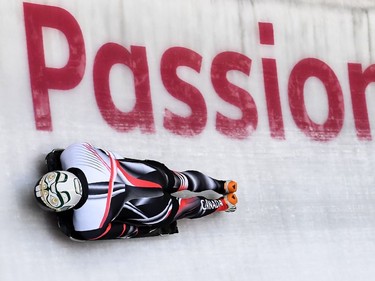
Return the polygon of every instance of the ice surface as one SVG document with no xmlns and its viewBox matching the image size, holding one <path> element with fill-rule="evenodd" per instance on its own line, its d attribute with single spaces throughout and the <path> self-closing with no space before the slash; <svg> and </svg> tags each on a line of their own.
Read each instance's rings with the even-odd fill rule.
<svg viewBox="0 0 375 281">
<path fill-rule="evenodd" d="M 22 1 L 1 1 L 0 6 L 0 68 L 1 110 L 0 121 L 1 139 L 0 162 L 2 195 L 0 199 L 0 280 L 212 280 L 298 281 L 302 280 L 337 281 L 371 281 L 375 275 L 375 182 L 374 178 L 375 162 L 374 141 L 361 141 L 356 137 L 347 70 L 347 62 L 361 63 L 365 68 L 373 63 L 375 49 L 372 1 L 356 1 L 357 7 L 342 5 L 345 1 L 324 1 L 311 5 L 306 1 L 196 1 L 192 0 L 128 1 L 31 1 L 64 8 L 72 14 L 81 27 L 85 42 L 87 64 L 84 77 L 77 87 L 68 91 L 50 90 L 53 131 L 36 130 L 32 102 Z M 43 171 L 43 160 L 46 153 L 55 147 L 64 147 L 75 141 L 85 141 L 114 150 L 128 157 L 156 159 L 177 170 L 197 169 L 215 177 L 236 179 L 239 185 L 237 213 L 219 214 L 199 220 L 186 220 L 179 223 L 180 234 L 165 237 L 89 243 L 74 243 L 57 230 L 55 218 L 37 207 L 32 196 L 32 188 Z M 127 132 L 118 132 L 103 119 L 95 100 L 92 77 L 94 58 L 99 48 L 110 40 L 128 48 L 132 45 L 145 47 L 147 51 L 155 129 L 154 134 L 143 134 L 137 129 Z M 295 124 L 288 103 L 288 77 L 294 65 L 300 60 L 309 57 L 319 58 L 334 70 L 342 87 L 345 109 L 345 120 L 340 134 L 334 140 L 323 142 L 310 140 Z M 175 113 L 189 115 L 189 108 L 169 95 L 161 82 L 159 63 L 164 51 L 173 46 L 181 46 L 195 51 L 203 57 L 200 72 L 181 68 L 180 76 L 200 90 L 207 104 L 207 124 L 201 134 L 193 137 L 176 136 L 163 127 L 164 110 L 166 106 Z M 218 53 L 229 50 L 242 53 L 252 59 L 251 74 L 230 73 L 229 79 L 253 95 L 258 111 L 258 127 L 250 136 L 241 140 L 222 135 L 215 128 L 216 111 L 238 119 L 238 109 L 217 97 L 210 80 L 211 61 Z M 273 139 L 270 135 L 264 90 L 261 61 L 263 57 L 276 58 L 286 140 Z M 64 36 L 50 30 L 44 30 L 46 65 L 61 67 L 68 55 Z M 111 72 L 112 95 L 119 107 L 126 111 L 134 100 L 131 92 L 134 86 L 124 77 L 130 73 L 120 67 Z M 316 122 L 325 120 L 328 109 L 324 93 L 312 96 L 314 85 L 313 80 L 306 91 L 307 109 Z M 259 46 L 257 22 L 273 22 L 276 46 Z M 371 123 L 375 122 L 374 99 L 369 93 L 367 99 Z M 368 9 L 357 9 L 361 3 Z M 320 83 L 315 89 L 325 90 Z M 370 85 L 367 92 L 374 92 Z"/>
</svg>

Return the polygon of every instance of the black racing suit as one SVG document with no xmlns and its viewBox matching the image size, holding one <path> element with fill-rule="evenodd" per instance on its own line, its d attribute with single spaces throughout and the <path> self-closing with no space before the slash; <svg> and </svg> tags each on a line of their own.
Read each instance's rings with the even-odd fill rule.
<svg viewBox="0 0 375 281">
<path fill-rule="evenodd" d="M 122 157 L 115 153 L 94 147 L 87 143 L 78 143 L 70 146 L 63 150 L 54 150 L 46 156 L 48 171 L 63 169 L 72 172 L 80 179 L 83 190 L 83 197 L 74 209 L 58 213 L 60 229 L 67 235 L 74 239 L 85 240 L 142 237 L 178 233 L 176 221 L 181 218 L 199 218 L 217 211 L 225 211 L 227 207 L 223 198 L 217 199 L 208 199 L 201 197 L 180 198 L 170 195 L 176 192 L 186 190 L 197 192 L 210 190 L 219 194 L 224 194 L 224 181 L 220 181 L 207 176 L 197 171 L 174 172 L 161 163 L 150 160 L 137 160 Z"/>
</svg>

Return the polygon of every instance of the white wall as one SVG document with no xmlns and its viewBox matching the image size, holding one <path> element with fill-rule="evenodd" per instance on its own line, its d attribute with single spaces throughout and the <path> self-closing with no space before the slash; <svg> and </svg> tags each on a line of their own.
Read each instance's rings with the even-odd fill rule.
<svg viewBox="0 0 375 281">
<path fill-rule="evenodd" d="M 374 274 L 375 226 L 373 216 L 375 199 L 373 171 L 375 167 L 373 131 L 375 98 L 371 72 L 366 76 L 348 71 L 348 63 L 354 63 L 366 70 L 374 63 L 374 4 L 370 1 L 270 1 L 189 0 L 129 1 L 55 1 L 26 1 L 30 3 L 59 7 L 64 20 L 57 25 L 66 27 L 67 19 L 79 25 L 84 43 L 85 62 L 80 55 L 81 69 L 76 66 L 68 70 L 68 80 L 78 85 L 65 90 L 61 70 L 57 70 L 57 78 L 47 79 L 45 75 L 35 78 L 29 70 L 30 58 L 36 55 L 35 49 L 27 52 L 25 21 L 23 1 L 0 1 L 0 89 L 2 112 L 0 116 L 2 170 L 0 206 L 0 249 L 0 280 L 64 280 L 74 278 L 128 280 L 180 280 L 229 278 L 233 273 L 236 280 L 372 280 Z M 56 228 L 54 218 L 38 209 L 32 197 L 32 187 L 43 171 L 44 154 L 56 147 L 63 147 L 75 141 L 88 141 L 132 157 L 158 159 L 174 169 L 198 169 L 216 177 L 237 179 L 239 183 L 239 208 L 235 214 L 222 214 L 206 219 L 180 222 L 180 235 L 144 240 L 76 244 L 66 239 Z M 120 121 L 114 117 L 114 106 L 105 111 L 105 98 L 100 106 L 95 98 L 95 88 L 104 84 L 94 81 L 93 75 L 99 49 L 108 42 L 115 42 L 128 51 L 133 46 L 146 51 L 147 75 L 139 76 L 138 84 L 149 86 L 150 93 L 141 92 L 152 105 L 151 116 L 141 115 Z M 114 104 L 122 113 L 131 112 L 136 101 L 134 91 L 135 85 L 129 68 L 117 64 L 110 73 L 110 90 Z M 43 28 L 43 50 L 47 68 L 64 68 L 70 55 L 68 47 L 75 39 L 53 28 Z M 245 73 L 233 70 L 226 77 L 241 92 L 240 99 L 227 100 L 218 94 L 227 81 L 212 82 L 212 62 L 217 55 L 229 51 L 237 53 L 243 64 L 235 60 L 232 67 L 243 67 Z M 181 67 L 177 73 L 197 99 L 182 102 L 173 97 L 162 81 L 171 79 L 181 83 L 172 89 L 181 99 L 183 84 L 172 74 L 162 74 L 161 69 L 168 68 L 175 61 L 170 57 L 164 65 L 161 60 L 166 51 L 174 47 L 183 47 L 191 56 L 177 55 L 176 59 L 194 61 L 197 68 Z M 284 134 L 278 138 L 271 136 L 264 83 L 265 76 L 269 85 L 278 85 Z M 38 97 L 43 96 L 39 82 L 54 84 L 47 86 L 52 126 L 44 126 L 36 116 L 46 116 L 47 102 L 33 103 L 31 81 L 35 82 L 34 93 Z M 295 109 L 297 83 L 289 84 L 291 76 L 300 82 L 303 76 L 324 75 L 307 81 L 303 90 L 305 114 L 300 115 Z M 260 43 L 258 22 L 273 24 L 274 44 L 268 46 Z M 169 129 L 164 122 L 170 119 L 165 109 L 192 122 Z M 228 120 L 241 120 L 246 110 L 250 110 L 244 121 L 244 128 L 237 122 L 233 127 L 217 124 L 216 117 L 219 112 Z M 263 72 L 262 58 L 269 58 L 277 65 L 277 76 Z M 366 93 L 365 107 L 353 106 L 352 89 Z M 368 110 L 369 131 L 364 130 L 367 121 L 355 124 L 364 108 Z M 140 120 L 153 127 L 129 129 L 130 124 L 139 124 Z M 34 24 L 41 19 L 53 22 L 48 16 L 32 18 Z M 355 101 L 359 102 L 364 95 L 355 91 Z M 256 128 L 250 129 L 254 123 L 254 107 L 257 113 Z M 311 127 L 302 128 L 308 117 Z M 216 66 L 216 74 L 226 66 Z M 293 72 L 294 66 L 305 64 Z M 225 90 L 224 97 L 232 97 Z M 99 72 L 105 67 L 99 63 Z M 358 82 L 349 81 L 358 76 Z"/>
</svg>

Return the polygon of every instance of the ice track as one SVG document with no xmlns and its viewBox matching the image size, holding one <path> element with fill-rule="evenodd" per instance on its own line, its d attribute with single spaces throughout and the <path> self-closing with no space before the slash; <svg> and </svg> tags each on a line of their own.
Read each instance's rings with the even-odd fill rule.
<svg viewBox="0 0 375 281">
<path fill-rule="evenodd" d="M 174 0 L 88 1 L 40 1 L 0 0 L 0 50 L 1 141 L 0 252 L 0 280 L 164 280 L 347 281 L 372 281 L 375 275 L 375 147 L 370 126 L 375 123 L 373 73 L 363 76 L 358 66 L 365 70 L 373 64 L 375 51 L 374 1 L 307 1 Z M 205 219 L 180 221 L 178 235 L 146 239 L 84 243 L 71 242 L 58 229 L 54 218 L 37 207 L 32 196 L 32 188 L 43 172 L 43 158 L 52 148 L 62 148 L 75 141 L 84 141 L 116 151 L 125 156 L 160 160 L 175 170 L 197 169 L 218 178 L 238 180 L 239 205 L 236 213 L 214 215 Z M 41 84 L 31 84 L 40 78 L 47 84 L 46 75 L 30 68 L 30 57 L 41 58 L 34 47 L 27 46 L 27 33 L 32 40 L 39 38 L 47 68 L 63 69 L 71 56 L 77 64 L 68 70 L 67 80 L 76 82 L 64 89 L 59 83 L 63 75 L 58 71 L 44 95 Z M 99 50 L 110 41 L 144 60 L 139 76 L 123 64 L 115 63 L 106 81 L 101 74 L 109 58 L 100 56 Z M 43 27 L 42 34 L 32 36 L 29 28 L 38 27 L 38 18 L 52 23 L 55 17 L 41 16 L 29 7 L 41 10 L 46 6 L 58 8 L 56 12 L 63 20 L 57 21 L 60 28 Z M 243 99 L 238 103 L 219 91 L 230 82 Z M 271 88 L 274 97 L 271 109 L 267 107 L 265 79 Z M 134 89 L 150 94 L 145 103 L 137 104 Z M 216 120 L 218 112 L 227 120 L 239 120 L 245 116 L 245 123 L 235 122 L 228 126 Z M 115 117 L 115 108 L 122 112 L 144 112 L 121 120 L 121 114 Z M 174 124 L 172 116 L 179 116 L 189 121 L 185 127 Z M 110 84 L 110 95 L 96 94 L 104 83 Z M 68 27 L 68 34 L 61 28 L 75 21 L 79 28 Z M 184 100 L 182 90 L 198 98 Z M 117 56 L 113 45 L 107 45 L 108 53 Z M 302 88 L 304 103 L 297 102 Z M 368 112 L 368 120 L 361 115 L 365 107 Z M 305 86 L 297 88 L 306 74 Z M 264 69 L 264 58 L 268 58 L 268 68 Z M 167 84 L 170 78 L 180 84 Z M 307 115 L 311 126 L 304 124 Z M 111 97 L 115 106 L 107 105 Z M 70 45 L 76 53 L 68 53 Z M 85 44 L 79 47 L 77 38 Z M 219 72 L 226 67 L 228 73 Z"/>
</svg>

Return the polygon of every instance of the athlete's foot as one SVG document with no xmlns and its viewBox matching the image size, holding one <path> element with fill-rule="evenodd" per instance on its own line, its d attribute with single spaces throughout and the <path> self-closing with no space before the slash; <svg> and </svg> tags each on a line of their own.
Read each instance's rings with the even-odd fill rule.
<svg viewBox="0 0 375 281">
<path fill-rule="evenodd" d="M 236 209 L 236 204 L 238 203 L 238 199 L 236 195 L 237 194 L 231 193 L 228 194 L 223 197 L 224 201 L 227 206 L 226 212 L 234 212 Z"/>
<path fill-rule="evenodd" d="M 229 180 L 224 183 L 224 188 L 225 194 L 233 193 L 237 191 L 237 182 L 232 180 Z"/>
</svg>

